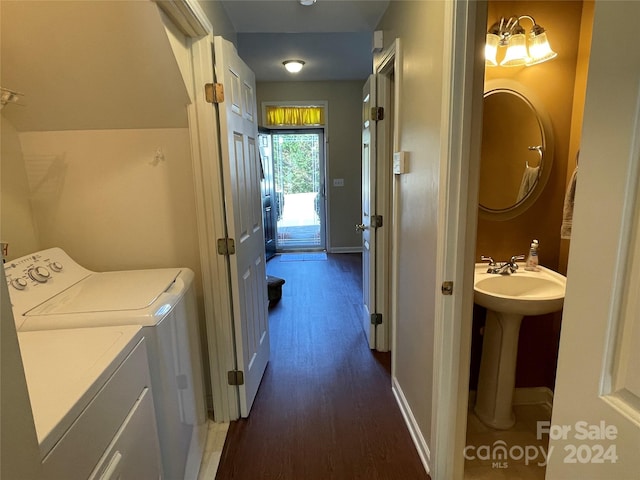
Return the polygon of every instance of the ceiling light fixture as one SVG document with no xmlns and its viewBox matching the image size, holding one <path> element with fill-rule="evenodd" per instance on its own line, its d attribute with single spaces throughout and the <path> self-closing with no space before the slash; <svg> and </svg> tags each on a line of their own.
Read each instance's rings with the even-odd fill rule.
<svg viewBox="0 0 640 480">
<path fill-rule="evenodd" d="M 545 29 L 536 23 L 533 17 L 526 15 L 521 16 L 513 16 L 508 19 L 502 18 L 491 26 L 486 35 L 485 56 L 487 66 L 529 66 L 547 61 L 554 58 L 558 55 L 550 47 Z M 529 33 L 525 36 L 525 30 L 519 23 L 524 19 L 531 21 L 533 25 Z M 503 58 L 498 65 L 497 56 L 500 47 L 507 47 Z"/>
<path fill-rule="evenodd" d="M 316 3 L 317 0 L 299 0 L 299 3 L 304 6 L 310 6 Z"/>
<path fill-rule="evenodd" d="M 305 64 L 305 62 L 301 60 L 287 60 L 283 62 L 283 64 L 287 71 L 291 73 L 296 73 L 300 72 Z"/>
</svg>

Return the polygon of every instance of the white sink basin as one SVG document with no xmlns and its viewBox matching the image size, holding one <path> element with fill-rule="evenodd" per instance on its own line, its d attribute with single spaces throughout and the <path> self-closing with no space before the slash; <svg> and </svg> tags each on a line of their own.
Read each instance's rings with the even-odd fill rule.
<svg viewBox="0 0 640 480">
<path fill-rule="evenodd" d="M 515 424 L 515 417 L 512 406 L 514 388 L 519 330 L 523 316 L 541 315 L 561 310 L 564 300 L 566 280 L 564 276 L 542 266 L 539 271 L 533 272 L 524 270 L 524 264 L 519 264 L 518 270 L 514 274 L 504 275 L 487 273 L 488 265 L 476 263 L 474 281 L 474 302 L 488 309 L 484 330 L 483 346 L 474 412 L 481 421 L 490 427 L 498 429 L 509 429 Z"/>
<path fill-rule="evenodd" d="M 539 267 L 541 271 L 533 272 L 524 270 L 524 264 L 519 265 L 519 269 L 515 273 L 508 275 L 493 274 L 487 273 L 487 264 L 476 264 L 474 283 L 474 302 L 488 309 L 498 312 L 525 315 L 541 315 L 561 310 L 563 305 L 566 283 L 566 277 L 545 267 Z"/>
</svg>

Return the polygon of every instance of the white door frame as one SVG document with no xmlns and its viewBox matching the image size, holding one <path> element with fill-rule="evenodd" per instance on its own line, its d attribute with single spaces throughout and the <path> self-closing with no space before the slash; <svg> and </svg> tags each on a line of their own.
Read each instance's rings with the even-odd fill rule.
<svg viewBox="0 0 640 480">
<path fill-rule="evenodd" d="M 194 103 L 188 107 L 194 171 L 194 188 L 196 195 L 196 209 L 204 302 L 211 386 L 213 398 L 214 418 L 216 422 L 226 422 L 240 418 L 238 389 L 227 384 L 227 372 L 235 370 L 234 333 L 232 317 L 231 292 L 229 282 L 229 266 L 225 257 L 217 254 L 217 239 L 226 236 L 225 206 L 221 186 L 223 182 L 221 160 L 218 150 L 218 125 L 213 106 L 205 101 L 205 83 L 213 83 L 213 35 L 192 42 L 192 52 L 194 76 Z"/>
<path fill-rule="evenodd" d="M 217 254 L 217 239 L 225 237 L 224 199 L 222 195 L 222 167 L 218 147 L 218 124 L 213 106 L 205 101 L 205 84 L 214 82 L 213 51 L 213 28 L 206 15 L 196 0 L 175 0 L 171 2 L 158 2 L 159 6 L 191 42 L 194 98 L 191 104 L 187 105 L 196 202 L 196 213 L 201 269 L 208 356 L 214 418 L 215 422 L 227 422 L 240 418 L 238 388 L 228 385 L 227 372 L 235 369 L 234 334 L 229 277 L 229 267 L 225 257 Z"/>
<path fill-rule="evenodd" d="M 385 84 L 391 84 L 394 91 L 390 92 L 385 88 L 376 88 L 377 106 L 385 109 L 384 119 L 376 123 L 375 169 L 376 175 L 376 214 L 383 216 L 383 226 L 376 233 L 375 253 L 376 257 L 376 311 L 382 315 L 382 324 L 376 327 L 375 350 L 383 352 L 392 350 L 392 334 L 395 316 L 394 303 L 397 281 L 396 260 L 395 251 L 392 247 L 396 234 L 396 226 L 393 219 L 397 218 L 392 210 L 397 203 L 393 200 L 396 190 L 391 178 L 390 154 L 399 149 L 399 135 L 397 127 L 399 116 L 399 91 L 401 71 L 399 66 L 400 56 L 400 39 L 396 38 L 393 43 L 386 48 L 374 64 L 374 75 L 387 78 Z M 389 110 L 393 113 L 393 117 L 388 117 Z"/>
<path fill-rule="evenodd" d="M 484 73 L 483 56 L 487 10 L 485 1 L 462 0 L 455 2 L 445 2 L 445 26 L 452 26 L 444 46 L 443 100 L 441 141 L 442 149 L 440 162 L 441 168 L 439 206 L 437 266 L 437 284 L 453 280 L 453 295 L 436 295 L 435 315 L 434 354 L 431 442 L 431 477 L 435 480 L 463 479 L 464 459 L 462 453 L 465 446 L 473 300 L 473 276 L 477 219 L 477 198 L 479 178 Z"/>
</svg>

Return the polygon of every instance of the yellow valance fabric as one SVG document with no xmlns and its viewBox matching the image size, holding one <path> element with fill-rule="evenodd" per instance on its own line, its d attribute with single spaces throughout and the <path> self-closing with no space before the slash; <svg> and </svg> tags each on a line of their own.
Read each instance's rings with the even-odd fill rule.
<svg viewBox="0 0 640 480">
<path fill-rule="evenodd" d="M 324 108 L 312 106 L 301 107 L 293 106 L 266 106 L 267 126 L 313 126 L 324 125 Z"/>
</svg>

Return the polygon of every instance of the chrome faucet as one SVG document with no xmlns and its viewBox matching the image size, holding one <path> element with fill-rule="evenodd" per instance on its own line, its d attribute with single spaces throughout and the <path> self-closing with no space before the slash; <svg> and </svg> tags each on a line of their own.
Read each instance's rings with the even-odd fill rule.
<svg viewBox="0 0 640 480">
<path fill-rule="evenodd" d="M 508 262 L 496 263 L 491 256 L 481 256 L 481 261 L 488 261 L 488 267 L 487 273 L 493 274 L 508 275 L 516 272 L 518 268 L 517 260 L 525 260 L 525 255 L 519 255 L 515 256 L 512 256 Z"/>
</svg>

